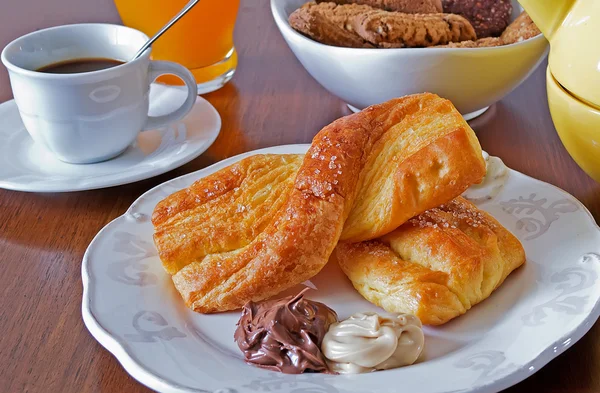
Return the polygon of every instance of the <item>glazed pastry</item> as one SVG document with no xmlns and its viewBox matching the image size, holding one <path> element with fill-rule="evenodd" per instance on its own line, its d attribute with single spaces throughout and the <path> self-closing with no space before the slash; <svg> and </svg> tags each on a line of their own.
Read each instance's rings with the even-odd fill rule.
<svg viewBox="0 0 600 393">
<path fill-rule="evenodd" d="M 493 37 L 499 36 L 509 24 L 512 11 L 512 7 L 511 0 L 442 0 L 443 12 L 461 15 L 470 21 L 476 33 L 478 38 Z"/>
<path fill-rule="evenodd" d="M 340 242 L 333 255 L 358 292 L 368 300 L 390 312 L 415 314 L 424 324 L 437 325 L 442 324 L 464 313 L 476 304 L 487 298 L 505 279 L 513 270 L 525 263 L 525 253 L 519 241 L 489 214 L 478 209 L 461 196 L 449 202 L 426 212 L 410 220 L 396 230 L 376 240 L 354 244 Z"/>
<path fill-rule="evenodd" d="M 155 243 L 166 270 L 173 275 L 173 282 L 189 307 L 196 311 L 207 313 L 236 309 L 251 301 L 263 300 L 316 275 L 327 262 L 340 237 L 362 240 L 377 237 L 392 230 L 413 216 L 460 194 L 471 184 L 481 181 L 486 170 L 479 144 L 473 132 L 448 100 L 427 93 L 395 99 L 337 120 L 318 133 L 296 172 L 298 156 L 281 158 L 273 164 L 268 164 L 272 157 L 250 158 L 198 181 L 190 187 L 168 197 L 157 205 L 152 220 L 155 227 Z"/>
<path fill-rule="evenodd" d="M 334 3 L 307 3 L 292 13 L 289 18 L 290 26 L 305 35 L 319 42 L 329 45 L 348 47 L 423 47 L 477 38 L 473 28 L 467 20 L 459 15 L 445 14 L 409 14 L 380 10 L 365 5 L 353 4 L 338 5 Z"/>
<path fill-rule="evenodd" d="M 400 367 L 412 364 L 419 358 L 424 346 L 424 336 L 421 323 L 417 317 L 407 314 L 397 314 L 389 316 L 381 316 L 375 313 L 356 313 L 346 320 L 332 324 L 325 336 L 321 347 L 331 370 L 341 374 L 348 374 L 363 373 Z"/>
<path fill-rule="evenodd" d="M 443 13 L 443 10 L 441 0 L 332 0 L 317 0 L 316 3 L 333 2 L 337 4 L 356 4 L 367 5 L 372 7 L 389 11 L 416 14 Z"/>
<path fill-rule="evenodd" d="M 286 298 L 258 303 L 250 302 L 244 306 L 234 335 L 234 339 L 244 354 L 246 362 L 259 367 L 290 374 L 298 374 L 306 371 L 321 372 L 328 372 L 329 370 L 321 350 L 322 341 L 331 324 L 337 321 L 337 314 L 331 309 L 322 303 L 305 299 L 302 292 L 297 295 Z"/>
<path fill-rule="evenodd" d="M 343 229 L 341 240 L 355 242 L 376 238 L 392 231 L 414 216 L 461 195 L 469 186 L 480 182 L 485 174 L 485 164 L 477 137 L 461 115 L 448 100 L 436 97 L 418 110 L 413 107 L 405 107 L 406 118 L 395 125 L 378 139 L 372 148 L 372 153 L 368 156 L 358 189 L 358 194 Z M 409 115 L 411 111 L 416 111 L 416 115 Z M 413 101 L 413 105 L 417 105 L 419 101 Z"/>
<path fill-rule="evenodd" d="M 151 219 L 155 227 L 154 241 L 164 268 L 171 275 L 175 274 L 192 261 L 199 260 L 207 256 L 237 250 L 246 246 L 256 238 L 267 226 L 286 200 L 293 186 L 294 178 L 303 160 L 304 155 L 255 155 L 242 160 L 216 173 L 201 179 L 190 186 L 171 195 L 157 204 Z"/>
</svg>

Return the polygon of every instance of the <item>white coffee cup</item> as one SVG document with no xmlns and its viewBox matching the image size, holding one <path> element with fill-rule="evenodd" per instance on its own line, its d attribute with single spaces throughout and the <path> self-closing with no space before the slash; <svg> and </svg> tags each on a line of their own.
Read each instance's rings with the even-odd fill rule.
<svg viewBox="0 0 600 393">
<path fill-rule="evenodd" d="M 110 159 L 120 154 L 133 142 L 140 131 L 159 128 L 184 117 L 193 107 L 197 94 L 197 87 L 193 75 L 181 65 L 164 61 L 150 61 L 150 48 L 138 59 L 128 62 L 149 37 L 139 31 L 124 26 L 105 24 L 75 24 L 61 26 L 37 31 L 18 38 L 6 46 L 2 52 L 1 59 L 8 70 L 14 97 L 24 124 L 34 141 L 44 146 L 61 160 L 70 163 L 91 163 Z M 162 116 L 154 117 L 148 116 L 150 83 L 162 74 L 173 74 L 184 80 L 188 93 L 185 102 L 175 112 Z M 101 70 L 83 73 L 63 74 L 37 72 L 41 67 L 64 61 L 88 58 L 104 58 L 127 61 L 123 64 Z"/>
</svg>

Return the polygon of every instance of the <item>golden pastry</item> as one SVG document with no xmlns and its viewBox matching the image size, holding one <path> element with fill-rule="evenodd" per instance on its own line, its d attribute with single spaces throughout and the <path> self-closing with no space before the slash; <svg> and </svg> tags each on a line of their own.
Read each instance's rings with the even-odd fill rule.
<svg viewBox="0 0 600 393">
<path fill-rule="evenodd" d="M 437 325 L 442 324 L 462 314 L 489 296 L 505 279 L 511 272 L 525 262 L 525 253 L 519 241 L 489 214 L 478 209 L 461 196 L 449 202 L 426 212 L 410 220 L 399 228 L 377 240 L 353 244 L 342 242 L 338 244 L 333 256 L 360 294 L 368 300 L 389 312 L 410 313 L 419 317 L 424 324 Z"/>
<path fill-rule="evenodd" d="M 356 242 L 376 238 L 390 232 L 411 218 L 431 208 L 435 207 L 460 195 L 471 185 L 480 182 L 485 174 L 485 165 L 479 143 L 473 131 L 450 102 L 436 96 L 436 100 L 412 114 L 407 110 L 404 119 L 393 126 L 375 142 L 367 159 L 358 188 L 358 194 L 343 230 L 340 240 Z"/>
<path fill-rule="evenodd" d="M 263 231 L 284 203 L 293 186 L 293 180 L 303 160 L 303 155 L 271 155 L 251 156 L 213 174 L 199 180 L 190 186 L 171 195 L 156 206 L 152 218 L 155 229 L 154 240 L 164 267 L 169 274 L 174 274 L 193 261 L 202 259 L 207 255 L 237 250 L 247 245 Z"/>
<path fill-rule="evenodd" d="M 471 184 L 481 180 L 486 170 L 480 147 L 473 132 L 448 100 L 427 93 L 395 99 L 338 120 L 327 126 L 316 135 L 306 156 L 265 156 L 251 157 L 200 180 L 187 189 L 177 192 L 159 203 L 153 215 L 156 245 L 166 270 L 173 275 L 173 282 L 189 307 L 200 312 L 216 312 L 239 308 L 247 302 L 265 299 L 312 277 L 324 266 L 344 230 L 345 238 L 362 240 L 383 235 L 413 216 L 460 194 Z"/>
</svg>

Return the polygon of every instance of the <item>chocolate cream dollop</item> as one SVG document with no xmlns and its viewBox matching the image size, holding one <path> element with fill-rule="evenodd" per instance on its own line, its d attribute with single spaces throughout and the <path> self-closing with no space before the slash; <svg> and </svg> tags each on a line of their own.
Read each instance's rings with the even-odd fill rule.
<svg viewBox="0 0 600 393">
<path fill-rule="evenodd" d="M 324 337 L 331 324 L 337 321 L 337 314 L 325 304 L 305 299 L 302 292 L 297 295 L 281 299 L 266 301 L 258 303 L 250 302 L 243 307 L 242 314 L 233 337 L 244 354 L 245 362 L 264 368 L 291 374 L 298 374 L 306 371 L 321 372 L 329 372 L 326 361 L 320 349 Z"/>
</svg>

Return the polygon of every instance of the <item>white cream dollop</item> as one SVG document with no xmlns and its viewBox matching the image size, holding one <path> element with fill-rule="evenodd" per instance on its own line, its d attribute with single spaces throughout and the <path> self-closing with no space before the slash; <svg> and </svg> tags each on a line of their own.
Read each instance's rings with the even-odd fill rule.
<svg viewBox="0 0 600 393">
<path fill-rule="evenodd" d="M 356 313 L 347 319 L 332 325 L 324 337 L 321 349 L 328 361 L 329 366 L 332 371 L 340 373 L 362 373 L 399 367 L 412 364 L 417 360 L 424 347 L 424 336 L 420 320 L 415 316 L 407 314 L 398 314 L 387 317 L 372 313 Z"/>
<path fill-rule="evenodd" d="M 481 183 L 472 185 L 463 193 L 464 197 L 476 205 L 490 200 L 496 197 L 502 190 L 509 176 L 509 170 L 500 158 L 493 156 L 484 151 L 483 153 L 483 157 L 486 164 L 486 173 Z"/>
</svg>

